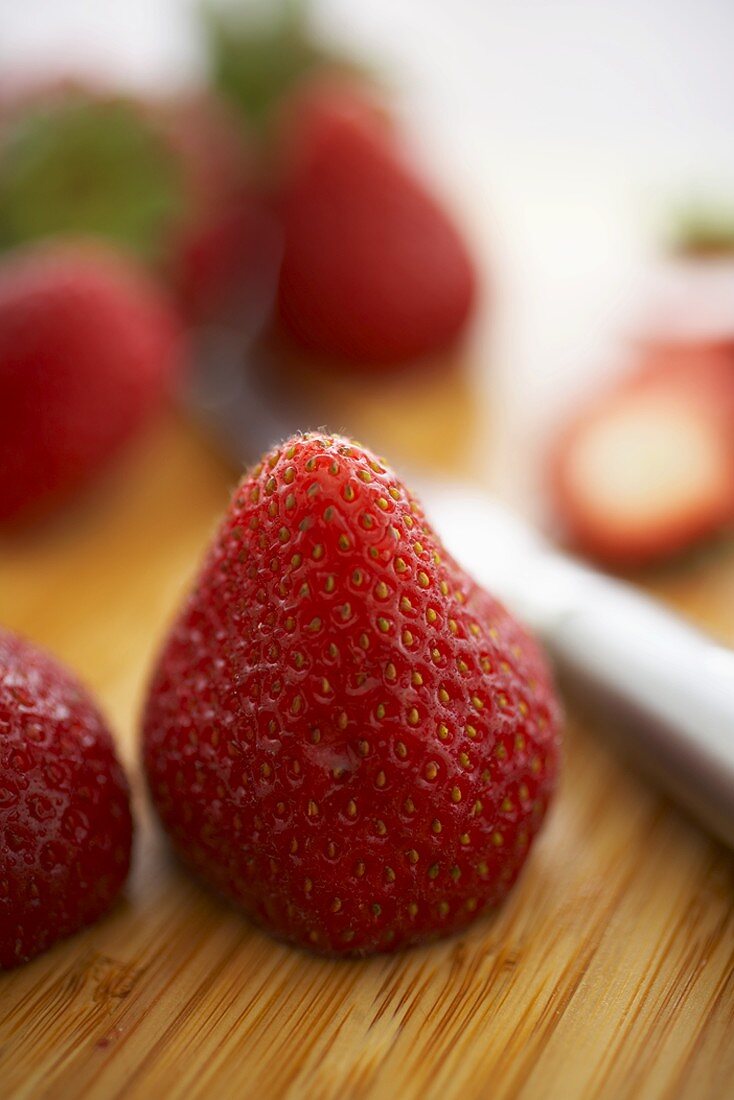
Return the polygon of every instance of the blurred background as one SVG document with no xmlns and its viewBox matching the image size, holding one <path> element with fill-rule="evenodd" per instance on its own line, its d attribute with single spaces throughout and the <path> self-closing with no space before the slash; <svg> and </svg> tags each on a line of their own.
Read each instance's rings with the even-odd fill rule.
<svg viewBox="0 0 734 1100">
<path fill-rule="evenodd" d="M 281 68 L 285 47 L 272 29 L 280 18 L 293 20 L 315 54 L 272 93 L 292 104 L 302 77 L 334 68 L 378 88 L 396 156 L 456 227 L 475 271 L 476 289 L 466 315 L 448 339 L 376 372 L 367 361 L 345 363 L 304 339 L 286 340 L 283 391 L 302 386 L 309 396 L 308 420 L 352 431 L 399 462 L 429 459 L 434 440 L 441 466 L 453 464 L 488 478 L 521 508 L 575 532 L 567 500 L 550 504 L 544 485 L 549 448 L 584 396 L 602 392 L 608 376 L 634 374 L 629 347 L 651 339 L 717 341 L 734 336 L 734 282 L 729 265 L 734 197 L 734 75 L 730 61 L 734 8 L 725 0 L 606 0 L 455 2 L 449 8 L 436 0 L 315 0 L 310 4 L 136 0 L 113 6 L 77 0 L 27 0 L 22 5 L 0 0 L 0 81 L 11 100 L 16 85 L 43 84 L 56 75 L 154 100 L 190 96 L 192 88 L 237 103 L 237 67 Z M 259 124 L 239 114 L 253 186 L 267 192 L 268 228 L 281 235 L 268 262 L 280 263 L 284 218 Z M 250 35 L 246 47 L 223 43 L 222 33 Z M 290 316 L 290 337 L 303 318 Z M 699 248 L 701 233 L 717 238 Z M 0 158 L 0 224 L 3 166 Z"/>
</svg>

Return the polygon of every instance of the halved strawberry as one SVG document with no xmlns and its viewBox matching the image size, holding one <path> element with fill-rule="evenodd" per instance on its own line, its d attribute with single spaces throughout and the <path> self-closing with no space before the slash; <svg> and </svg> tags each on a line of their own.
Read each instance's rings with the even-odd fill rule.
<svg viewBox="0 0 734 1100">
<path fill-rule="evenodd" d="M 614 565 L 641 565 L 670 556 L 721 530 L 734 520 L 734 358 L 725 346 L 690 344 L 647 348 L 636 371 L 579 412 L 564 431 L 556 447 L 552 464 L 552 487 L 556 512 L 570 541 L 586 554 Z"/>
</svg>

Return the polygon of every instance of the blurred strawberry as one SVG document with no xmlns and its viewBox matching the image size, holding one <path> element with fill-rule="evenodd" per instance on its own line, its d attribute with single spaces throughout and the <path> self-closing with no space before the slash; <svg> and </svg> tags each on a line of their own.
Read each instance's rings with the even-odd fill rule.
<svg viewBox="0 0 734 1100">
<path fill-rule="evenodd" d="M 458 339 L 469 317 L 475 296 L 475 270 L 465 244 L 450 218 L 405 161 L 386 121 L 368 93 L 351 85 L 322 82 L 301 90 L 289 106 L 283 140 L 282 214 L 284 223 L 284 252 L 279 285 L 279 315 L 285 329 L 296 343 L 312 352 L 371 366 L 394 364 L 442 350 Z"/>
<path fill-rule="evenodd" d="M 178 318 L 151 279 L 128 260 L 103 247 L 61 241 L 16 251 L 0 261 L 0 522 L 30 519 L 94 479 L 159 407 L 182 360 L 184 348 Z"/>
<path fill-rule="evenodd" d="M 581 408 L 567 424 L 556 445 L 552 463 L 552 485 L 555 514 L 569 540 L 582 552 L 611 565 L 634 566 L 663 560 L 734 524 L 734 349 L 726 344 L 690 344 L 648 346 L 635 371 Z"/>
<path fill-rule="evenodd" d="M 92 698 L 76 678 L 56 660 L 30 643 L 0 628 L 0 970 L 18 966 L 100 918 L 112 906 L 126 879 L 130 863 L 132 824 L 127 781 L 115 754 L 111 736 Z"/>
<path fill-rule="evenodd" d="M 181 221 L 169 260 L 169 276 L 187 315 L 196 320 L 207 320 L 220 315 L 239 315 L 245 301 L 256 289 L 275 246 L 273 225 L 259 198 L 254 180 L 255 172 L 241 126 L 224 103 L 208 94 L 173 101 L 161 111 L 161 121 L 171 146 L 179 157 L 186 178 L 189 200 L 189 215 Z"/>
<path fill-rule="evenodd" d="M 258 225 L 250 168 L 241 128 L 233 122 L 226 108 L 211 97 L 199 96 L 168 103 L 146 104 L 114 92 L 59 80 L 26 90 L 6 104 L 0 127 L 0 247 L 7 248 L 56 234 L 96 236 L 121 244 L 165 276 L 175 288 L 187 313 L 195 320 L 206 319 L 227 306 L 252 272 Z"/>
</svg>

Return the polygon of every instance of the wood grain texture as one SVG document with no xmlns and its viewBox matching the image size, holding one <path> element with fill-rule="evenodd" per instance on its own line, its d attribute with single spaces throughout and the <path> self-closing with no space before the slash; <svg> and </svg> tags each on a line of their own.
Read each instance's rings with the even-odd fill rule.
<svg viewBox="0 0 734 1100">
<path fill-rule="evenodd" d="M 0 621 L 48 646 L 80 672 L 99 695 L 112 721 L 135 782 L 139 824 L 134 872 L 122 902 L 105 921 L 16 972 L 0 977 L 0 1097 L 45 1100 L 237 1097 L 382 1098 L 620 1098 L 719 1100 L 734 1095 L 734 860 L 614 759 L 594 729 L 594 717 L 570 706 L 563 787 L 526 872 L 505 907 L 460 938 L 402 955 L 356 963 L 324 962 L 275 943 L 196 885 L 170 860 L 146 808 L 136 764 L 136 718 L 151 658 L 235 480 L 190 429 L 172 420 L 94 501 L 59 525 L 0 548 Z M 730 642 L 734 642 L 734 547 L 728 544 L 655 580 L 656 591 Z M 408 430 L 401 414 L 388 423 L 377 400 L 364 403 L 364 436 L 386 450 Z M 450 401 L 438 382 L 434 396 L 445 426 L 466 416 L 466 393 Z M 435 441 L 428 396 L 410 440 L 417 450 Z"/>
</svg>

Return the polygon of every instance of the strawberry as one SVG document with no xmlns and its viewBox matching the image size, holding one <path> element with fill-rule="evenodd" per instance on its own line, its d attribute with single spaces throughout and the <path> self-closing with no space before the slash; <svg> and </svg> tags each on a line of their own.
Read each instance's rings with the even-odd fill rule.
<svg viewBox="0 0 734 1100">
<path fill-rule="evenodd" d="M 278 292 L 279 318 L 286 332 L 299 345 L 313 353 L 372 366 L 394 364 L 442 350 L 458 338 L 468 319 L 475 296 L 475 272 L 467 248 L 449 217 L 404 160 L 394 137 L 373 105 L 354 91 L 321 85 L 303 93 L 291 107 L 283 157 L 287 168 L 282 187 L 281 205 L 284 224 L 284 250 Z"/>
<path fill-rule="evenodd" d="M 31 247 L 10 255 L 0 262 L 0 522 L 34 517 L 93 479 L 161 404 L 184 354 L 179 322 L 155 285 L 132 264 L 104 248 L 70 243 Z"/>
<path fill-rule="evenodd" d="M 92 699 L 75 677 L 51 656 L 7 631 L 0 629 L 0 969 L 17 966 L 95 921 L 111 907 L 127 877 L 130 860 L 132 826 L 127 781 L 115 755 L 112 738 Z"/>
<path fill-rule="evenodd" d="M 273 451 L 240 483 L 196 584 L 167 641 L 152 679 L 143 722 L 144 762 L 152 798 L 177 851 L 205 880 L 277 936 L 325 954 L 362 954 L 398 948 L 463 928 L 506 895 L 525 861 L 555 786 L 559 760 L 559 713 L 545 660 L 529 635 L 447 555 L 415 499 L 385 464 L 346 439 L 308 433 Z"/>
<path fill-rule="evenodd" d="M 716 533 L 734 521 L 734 363 L 730 346 L 691 344 L 647 347 L 637 367 L 617 385 L 581 409 L 565 428 L 554 449 L 551 478 L 555 512 L 569 541 L 584 553 L 613 565 L 638 566 L 667 558 Z"/>
<path fill-rule="evenodd" d="M 0 131 L 0 247 L 12 247 L 53 234 L 97 235 L 126 247 L 170 281 L 189 317 L 203 321 L 227 307 L 253 273 L 255 248 L 260 247 L 258 214 L 251 179 L 252 173 L 242 132 L 225 107 L 211 96 L 193 95 L 168 103 L 143 103 L 115 92 L 68 81 L 55 81 L 8 98 Z"/>
<path fill-rule="evenodd" d="M 181 166 L 186 187 L 186 211 L 170 240 L 165 271 L 186 316 L 196 322 L 205 322 L 223 316 L 239 316 L 245 301 L 257 287 L 275 246 L 273 228 L 255 189 L 254 172 L 243 132 L 227 106 L 209 94 L 180 98 L 159 108 L 158 115 L 163 134 Z"/>
</svg>

